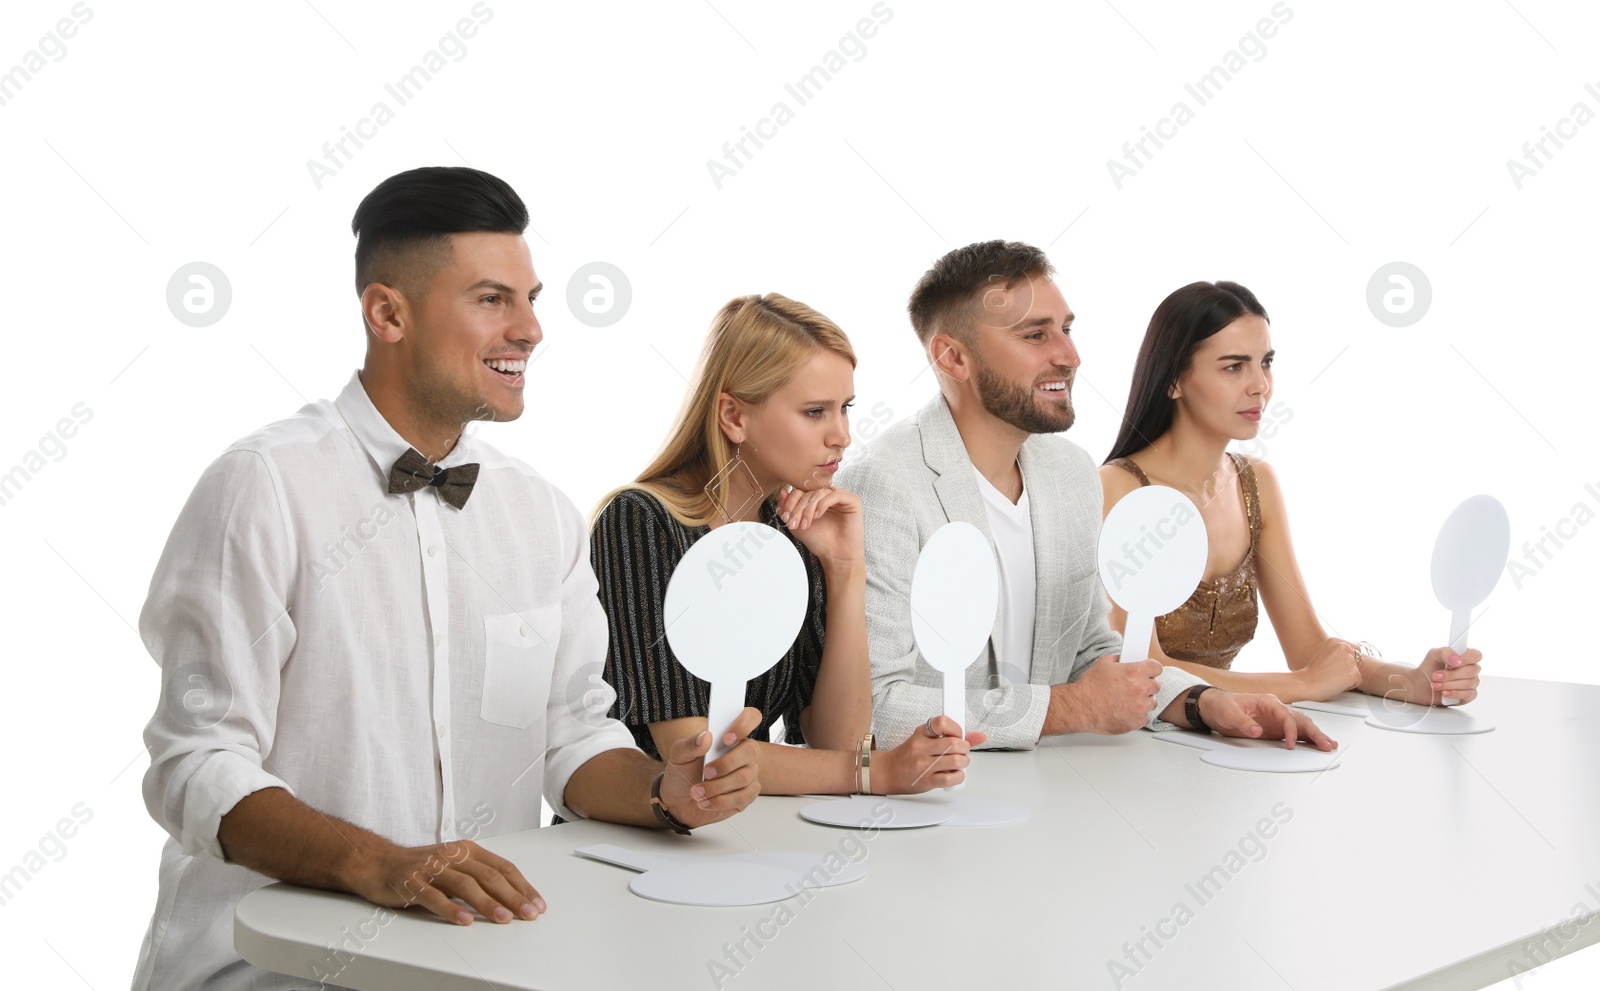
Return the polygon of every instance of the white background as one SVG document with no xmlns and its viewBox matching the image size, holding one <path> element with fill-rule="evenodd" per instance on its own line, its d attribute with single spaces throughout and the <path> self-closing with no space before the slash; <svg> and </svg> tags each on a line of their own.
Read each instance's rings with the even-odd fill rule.
<svg viewBox="0 0 1600 991">
<path fill-rule="evenodd" d="M 1204 107 L 1185 91 L 1273 11 L 1270 0 L 1193 4 L 1126 0 L 952 8 L 890 0 L 892 15 L 806 106 L 784 92 L 873 10 L 870 0 L 786 4 L 685 0 L 603 9 L 487 1 L 488 23 L 403 107 L 385 91 L 472 11 L 473 3 L 157 4 L 138 11 L 90 0 L 88 23 L 0 108 L 6 321 L 0 473 L 23 460 L 78 402 L 93 416 L 0 510 L 5 552 L 5 815 L 0 817 L 0 872 L 11 869 L 79 801 L 94 811 L 83 830 L 0 913 L 7 979 L 109 990 L 127 984 L 153 902 L 161 834 L 141 805 L 141 730 L 156 701 L 157 672 L 134 631 L 149 577 L 175 515 L 203 467 L 234 439 L 342 386 L 363 353 L 348 222 L 359 199 L 385 176 L 421 165 L 469 164 L 506 178 L 529 203 L 546 341 L 529 372 L 526 415 L 483 435 L 554 479 L 583 508 L 639 470 L 663 437 L 710 317 L 732 295 L 775 290 L 815 306 L 845 328 L 859 353 L 857 438 L 918 409 L 933 391 L 903 311 L 909 288 L 934 257 L 968 242 L 1002 236 L 1047 247 L 1075 313 L 1082 366 L 1072 438 L 1100 460 L 1115 434 L 1138 341 L 1157 301 L 1185 282 L 1229 278 L 1255 289 L 1272 317 L 1279 401 L 1292 413 L 1263 444 L 1286 486 L 1302 568 L 1329 629 L 1410 660 L 1446 638 L 1447 619 L 1427 583 L 1433 531 L 1460 498 L 1490 491 L 1510 508 L 1515 556 L 1583 504 L 1600 513 L 1600 476 L 1591 429 L 1596 364 L 1596 186 L 1600 122 L 1586 124 L 1518 190 L 1505 165 L 1582 102 L 1600 113 L 1600 16 L 1591 4 L 1478 0 L 1459 4 L 1285 3 L 1291 18 Z M 1586 525 L 1519 587 L 1505 579 L 1473 632 L 1493 673 L 1596 683 L 1589 647 L 1600 526 Z M 570 274 L 597 259 L 621 267 L 632 285 L 632 307 L 613 327 L 587 327 L 565 304 Z M 169 277 L 193 260 L 220 266 L 233 286 L 231 308 L 210 328 L 184 326 L 165 304 Z M 1420 266 L 1433 287 L 1429 311 L 1409 328 L 1381 324 L 1365 302 L 1369 276 L 1393 260 Z M 12 0 L 0 12 L 0 72 L 38 46 L 72 3 Z M 781 100 L 794 115 L 719 191 L 705 165 Z M 1106 166 L 1182 100 L 1195 116 L 1118 190 Z M 318 188 L 306 166 L 382 100 L 395 117 Z M 1540 989 L 1594 987 L 1600 958 L 1585 952 L 1522 979 Z M 1239 665 L 1267 670 L 1283 663 L 1266 625 Z"/>
</svg>

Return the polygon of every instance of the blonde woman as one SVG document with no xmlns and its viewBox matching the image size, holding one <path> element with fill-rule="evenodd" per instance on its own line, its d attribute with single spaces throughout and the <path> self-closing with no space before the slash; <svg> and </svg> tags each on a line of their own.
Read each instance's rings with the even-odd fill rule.
<svg viewBox="0 0 1600 991">
<path fill-rule="evenodd" d="M 749 683 L 746 699 L 764 718 L 749 738 L 760 742 L 760 788 L 763 793 L 914 793 L 962 782 L 970 747 L 987 739 L 983 733 L 959 734 L 959 727 L 940 715 L 896 749 L 871 754 L 863 773 L 861 748 L 871 725 L 871 690 L 865 614 L 865 573 L 860 502 L 854 494 L 831 484 L 849 438 L 855 357 L 847 338 L 833 322 L 808 306 L 776 294 L 735 298 L 713 320 L 688 396 L 660 453 L 635 481 L 602 500 L 591 530 L 591 558 L 611 632 L 605 675 L 618 694 L 614 711 L 647 754 L 667 753 L 674 742 L 706 731 L 709 685 L 682 668 L 666 642 L 663 600 L 673 569 L 690 546 L 712 529 L 736 521 L 758 521 L 785 533 L 801 554 L 809 580 L 809 604 L 804 626 L 790 650 L 772 669 Z M 769 743 L 771 725 L 782 716 L 786 742 L 808 748 Z"/>
</svg>

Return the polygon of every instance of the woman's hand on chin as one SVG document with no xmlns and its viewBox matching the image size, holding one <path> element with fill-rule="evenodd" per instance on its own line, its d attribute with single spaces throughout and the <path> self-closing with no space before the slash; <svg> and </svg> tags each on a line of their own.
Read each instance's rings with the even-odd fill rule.
<svg viewBox="0 0 1600 991">
<path fill-rule="evenodd" d="M 788 528 L 829 570 L 864 568 L 861 502 L 855 494 L 847 490 L 829 487 L 819 487 L 808 490 L 789 488 L 780 491 L 777 507 L 780 516 Z"/>
</svg>

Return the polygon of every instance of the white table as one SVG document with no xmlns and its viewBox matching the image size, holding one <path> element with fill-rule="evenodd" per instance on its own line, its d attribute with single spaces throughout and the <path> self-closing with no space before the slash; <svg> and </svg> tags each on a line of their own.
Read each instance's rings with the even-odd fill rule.
<svg viewBox="0 0 1600 991">
<path fill-rule="evenodd" d="M 976 754 L 965 795 L 1005 797 L 1031 806 L 1032 819 L 1015 826 L 881 831 L 870 837 L 805 823 L 796 811 L 812 799 L 766 796 L 737 818 L 687 837 L 584 821 L 496 837 L 484 845 L 517 863 L 551 905 L 539 921 L 457 927 L 413 911 L 400 913 L 355 952 L 334 957 L 327 948 L 375 914 L 358 898 L 275 884 L 248 895 L 236 909 L 235 945 L 254 965 L 307 978 L 342 967 L 331 983 L 361 989 L 807 988 L 1290 988 L 1301 991 L 1395 988 L 1478 989 L 1600 939 L 1600 687 L 1485 677 L 1484 696 L 1471 706 L 1499 727 L 1485 735 L 1442 737 L 1381 731 L 1347 715 L 1315 714 L 1346 752 L 1341 766 L 1319 774 L 1253 774 L 1201 764 L 1201 751 L 1158 741 L 1145 730 L 1119 737 L 1076 736 L 1050 739 L 1036 751 Z M 758 849 L 865 850 L 866 879 L 784 902 L 793 918 L 777 926 L 778 905 L 726 909 L 678 908 L 631 895 L 631 872 L 571 854 L 575 847 L 598 842 L 710 854 Z M 1203 903 L 1191 889 L 1279 805 L 1293 815 Z M 1150 959 L 1133 949 L 1140 971 L 1117 982 L 1109 966 L 1142 938 Z M 1595 912 L 1590 924 L 1553 930 L 1532 957 L 1527 944 L 1576 912 Z M 737 972 L 718 983 L 711 961 Z M 726 951 L 749 933 L 744 956 Z"/>
</svg>

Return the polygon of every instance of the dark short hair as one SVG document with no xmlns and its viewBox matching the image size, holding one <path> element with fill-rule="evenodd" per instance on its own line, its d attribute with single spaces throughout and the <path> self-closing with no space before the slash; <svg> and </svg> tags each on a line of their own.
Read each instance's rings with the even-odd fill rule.
<svg viewBox="0 0 1600 991">
<path fill-rule="evenodd" d="M 1189 283 L 1168 295 L 1155 310 L 1141 344 L 1119 433 L 1105 462 L 1128 456 L 1149 446 L 1172 425 L 1176 403 L 1169 393 L 1203 342 L 1242 316 L 1253 315 L 1269 321 L 1267 313 L 1253 292 L 1235 281 L 1206 282 Z"/>
<path fill-rule="evenodd" d="M 969 341 L 975 304 L 981 291 L 1000 285 L 1008 289 L 1025 279 L 1041 275 L 1053 275 L 1055 270 L 1042 250 L 1021 242 L 993 240 L 972 244 L 953 250 L 937 260 L 919 280 L 908 301 L 910 319 L 919 339 L 925 346 L 935 333 L 945 333 Z"/>
<path fill-rule="evenodd" d="M 392 176 L 380 183 L 359 203 L 350 226 L 358 239 L 355 256 L 357 294 L 374 282 L 395 286 L 416 302 L 425 294 L 438 270 L 450 261 L 450 234 L 476 232 L 524 233 L 531 219 L 522 200 L 506 182 L 481 170 L 465 167 L 423 167 Z"/>
</svg>

